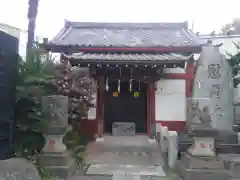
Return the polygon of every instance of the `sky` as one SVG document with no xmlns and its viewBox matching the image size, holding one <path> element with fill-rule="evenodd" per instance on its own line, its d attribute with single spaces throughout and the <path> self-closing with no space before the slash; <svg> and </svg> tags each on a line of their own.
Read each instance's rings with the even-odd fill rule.
<svg viewBox="0 0 240 180">
<path fill-rule="evenodd" d="M 203 34 L 209 33 L 214 30 L 218 31 L 223 25 L 231 21 L 232 19 L 240 17 L 240 0 L 201 0 L 203 1 L 195 0 L 38 0 L 40 1 L 39 5 L 36 28 L 36 33 L 38 36 L 51 38 L 64 26 L 64 19 L 73 21 L 92 22 L 180 22 L 188 20 L 189 22 L 189 26 L 192 27 L 192 22 L 194 21 L 193 31 Z M 27 18 L 28 0 L 0 0 L 1 9 L 0 12 L 0 23 L 5 23 L 27 30 Z"/>
</svg>

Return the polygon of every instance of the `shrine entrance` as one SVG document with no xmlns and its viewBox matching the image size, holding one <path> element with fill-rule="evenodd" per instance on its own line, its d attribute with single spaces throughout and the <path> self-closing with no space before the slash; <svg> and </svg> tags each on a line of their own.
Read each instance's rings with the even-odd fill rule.
<svg viewBox="0 0 240 180">
<path fill-rule="evenodd" d="M 112 126 L 114 122 L 131 122 L 135 124 L 136 133 L 147 133 L 147 119 L 147 84 L 143 82 L 139 81 L 128 80 L 122 81 L 118 80 L 114 80 L 109 79 L 109 87 L 108 91 L 105 91 L 105 97 L 104 120 L 104 133 L 112 133 Z"/>
</svg>

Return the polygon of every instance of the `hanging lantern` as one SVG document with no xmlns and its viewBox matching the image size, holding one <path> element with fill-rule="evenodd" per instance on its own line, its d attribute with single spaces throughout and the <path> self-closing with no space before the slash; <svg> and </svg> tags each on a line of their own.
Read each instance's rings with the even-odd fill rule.
<svg viewBox="0 0 240 180">
<path fill-rule="evenodd" d="M 106 87 L 106 91 L 110 90 L 109 89 L 108 78 L 106 80 L 106 86 L 105 84 Z"/>
<path fill-rule="evenodd" d="M 120 94 L 120 80 L 118 80 L 118 91 Z"/>
<path fill-rule="evenodd" d="M 131 93 L 132 91 L 132 79 L 130 79 L 129 90 Z"/>
<path fill-rule="evenodd" d="M 116 92 L 113 92 L 113 97 L 118 97 L 119 96 L 119 92 L 118 91 L 114 91 Z"/>
</svg>

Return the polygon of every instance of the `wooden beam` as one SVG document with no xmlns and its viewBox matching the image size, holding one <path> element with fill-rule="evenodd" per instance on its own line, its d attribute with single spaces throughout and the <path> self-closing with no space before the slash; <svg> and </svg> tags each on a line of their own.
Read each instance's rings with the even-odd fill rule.
<svg viewBox="0 0 240 180">
<path fill-rule="evenodd" d="M 97 114 L 98 128 L 98 133 L 99 137 L 102 137 L 103 133 L 104 119 L 104 77 L 99 77 L 98 80 L 98 110 Z"/>
</svg>

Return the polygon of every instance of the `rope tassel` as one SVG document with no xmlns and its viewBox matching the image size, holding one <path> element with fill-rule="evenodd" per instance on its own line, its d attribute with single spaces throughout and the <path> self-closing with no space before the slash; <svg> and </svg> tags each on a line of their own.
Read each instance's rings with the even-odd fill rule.
<svg viewBox="0 0 240 180">
<path fill-rule="evenodd" d="M 118 80 L 118 91 L 120 94 L 120 80 Z"/>
</svg>

